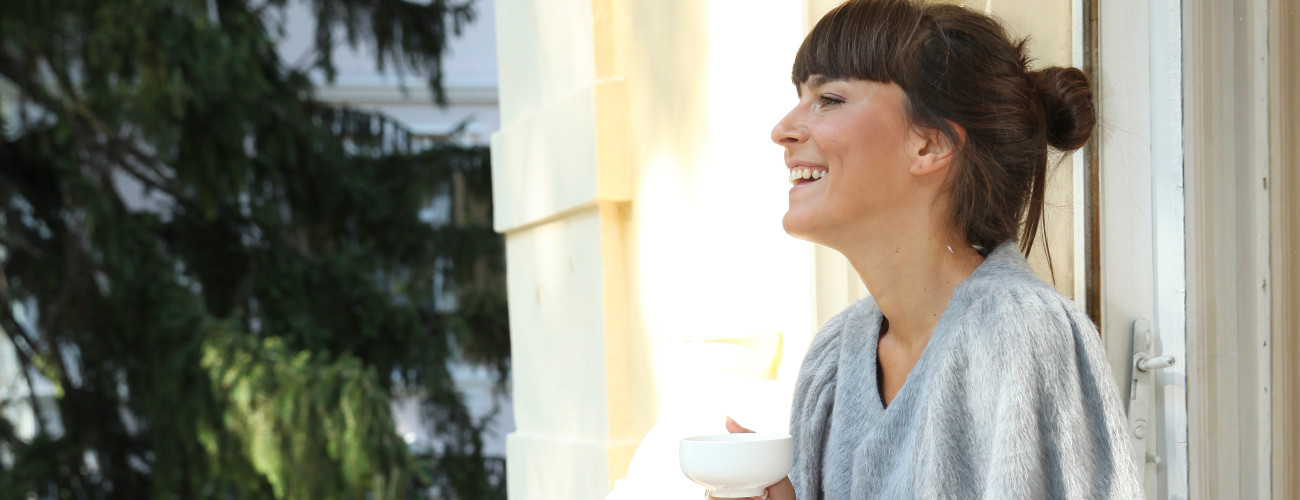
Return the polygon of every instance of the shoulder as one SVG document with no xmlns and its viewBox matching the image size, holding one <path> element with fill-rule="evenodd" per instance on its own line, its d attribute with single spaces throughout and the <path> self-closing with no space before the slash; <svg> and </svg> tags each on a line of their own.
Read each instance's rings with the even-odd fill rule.
<svg viewBox="0 0 1300 500">
<path fill-rule="evenodd" d="M 1008 253 L 994 254 L 985 262 L 993 266 L 978 270 L 955 297 L 967 302 L 963 317 L 953 323 L 953 364 L 963 367 L 962 374 L 976 374 L 980 383 L 968 387 L 972 403 L 988 421 L 1003 423 L 1007 415 L 1050 408 L 1061 425 L 1087 427 L 1086 421 L 1103 425 L 1092 429 L 1101 435 L 1113 434 L 1113 427 L 1123 434 L 1123 411 L 1100 337 L 1091 321 L 1074 302 L 1035 276 L 1013 246 Z"/>
<path fill-rule="evenodd" d="M 812 363 L 818 363 L 825 359 L 836 359 L 842 337 L 848 332 L 859 332 L 869 330 L 874 321 L 878 325 L 880 315 L 878 307 L 872 297 L 866 297 L 850 305 L 827 321 L 818 331 L 812 340 L 805 358 L 804 365 Z"/>
<path fill-rule="evenodd" d="M 873 298 L 866 297 L 850 305 L 827 321 L 818 331 L 812 340 L 800 366 L 800 379 L 804 380 L 813 377 L 824 377 L 833 372 L 835 367 L 839 364 L 845 341 L 865 341 L 865 337 L 874 337 L 880 321 L 880 311 Z"/>
<path fill-rule="evenodd" d="M 1090 340 L 1099 344 L 1095 326 L 1079 306 L 1033 273 L 1028 264 L 1012 242 L 997 248 L 965 283 L 954 292 L 954 298 L 966 305 L 957 328 L 978 348 L 989 349 L 994 358 L 1002 362 L 1071 358 L 1077 358 Z"/>
<path fill-rule="evenodd" d="M 879 309 L 872 297 L 868 296 L 853 303 L 827 321 L 818 331 L 812 341 L 812 346 L 833 343 L 846 331 L 860 331 L 869 327 L 875 322 L 879 322 Z"/>
</svg>

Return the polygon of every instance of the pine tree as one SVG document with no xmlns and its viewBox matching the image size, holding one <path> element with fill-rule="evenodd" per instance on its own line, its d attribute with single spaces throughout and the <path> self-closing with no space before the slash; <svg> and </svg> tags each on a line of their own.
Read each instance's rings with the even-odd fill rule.
<svg viewBox="0 0 1300 500">
<path fill-rule="evenodd" d="M 51 408 L 40 406 L 39 432 L 28 438 L 0 417 L 0 498 L 318 499 L 409 498 L 436 491 L 449 498 L 504 498 L 501 467 L 489 467 L 482 453 L 483 422 L 470 416 L 447 368 L 457 358 L 490 365 L 504 382 L 509 365 L 502 238 L 491 231 L 489 152 L 448 137 L 417 137 L 382 115 L 325 104 L 314 99 L 313 71 L 333 78 L 332 51 L 343 43 L 372 50 L 383 69 L 428 75 L 429 92 L 443 103 L 440 66 L 448 39 L 475 18 L 471 4 L 446 0 L 306 0 L 316 16 L 315 57 L 296 67 L 276 55 L 288 0 L 7 0 L 0 12 L 0 248 L 0 332 L 15 345 L 29 394 L 49 383 L 57 395 Z M 419 395 L 438 445 L 413 453 L 395 432 L 389 404 L 398 395 Z M 421 218 L 436 199 L 451 202 L 451 220 Z M 17 403 L 0 400 L 0 414 Z"/>
</svg>

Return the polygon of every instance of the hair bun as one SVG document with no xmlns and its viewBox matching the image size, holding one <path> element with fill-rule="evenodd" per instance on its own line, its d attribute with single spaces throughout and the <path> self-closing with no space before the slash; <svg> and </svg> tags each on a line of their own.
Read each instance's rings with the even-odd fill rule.
<svg viewBox="0 0 1300 500">
<path fill-rule="evenodd" d="M 1077 68 L 1069 67 L 1050 67 L 1041 70 L 1030 72 L 1028 76 L 1043 107 L 1046 120 L 1046 136 L 1048 144 L 1062 151 L 1071 151 L 1082 147 L 1089 139 L 1096 123 L 1096 118 L 1091 87 L 1087 75 Z"/>
</svg>

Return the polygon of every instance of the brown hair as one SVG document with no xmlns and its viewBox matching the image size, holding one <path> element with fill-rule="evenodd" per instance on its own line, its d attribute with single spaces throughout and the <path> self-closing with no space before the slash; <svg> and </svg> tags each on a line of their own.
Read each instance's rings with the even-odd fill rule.
<svg viewBox="0 0 1300 500">
<path fill-rule="evenodd" d="M 957 145 L 955 167 L 950 175 L 953 219 L 970 243 L 988 251 L 1019 234 L 1021 251 L 1028 255 L 1042 220 L 1049 145 L 1066 152 L 1085 145 L 1097 121 L 1087 76 L 1076 68 L 1052 67 L 1030 72 L 1025 39 L 1012 41 L 1001 24 L 987 15 L 951 4 L 919 4 L 909 0 L 851 0 L 828 12 L 806 37 L 796 57 L 791 78 L 797 86 L 813 75 L 868 80 L 899 85 L 906 95 L 909 119 L 913 124 L 938 130 Z M 953 123 L 965 130 L 964 141 Z"/>
</svg>

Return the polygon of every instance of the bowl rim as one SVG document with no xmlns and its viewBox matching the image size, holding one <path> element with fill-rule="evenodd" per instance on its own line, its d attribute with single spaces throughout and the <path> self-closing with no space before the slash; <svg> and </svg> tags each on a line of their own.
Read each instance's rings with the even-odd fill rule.
<svg viewBox="0 0 1300 500">
<path fill-rule="evenodd" d="M 771 433 L 719 433 L 682 437 L 682 442 L 706 443 L 717 442 L 746 443 L 788 440 L 793 439 L 789 434 Z"/>
</svg>

